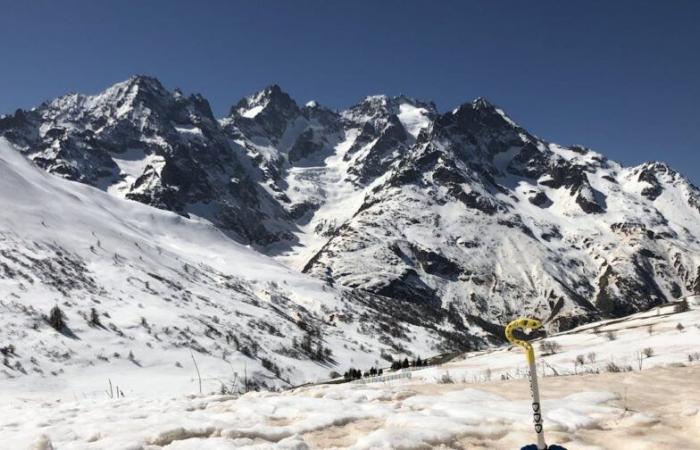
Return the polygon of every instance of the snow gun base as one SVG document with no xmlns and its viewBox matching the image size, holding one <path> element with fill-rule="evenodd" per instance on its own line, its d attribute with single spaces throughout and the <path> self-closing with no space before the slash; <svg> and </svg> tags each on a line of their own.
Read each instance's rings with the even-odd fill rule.
<svg viewBox="0 0 700 450">
<path fill-rule="evenodd" d="M 543 450 L 567 450 L 567 449 L 561 446 L 557 445 L 549 445 Z M 540 450 L 536 444 L 531 444 L 521 448 L 520 450 Z"/>
</svg>

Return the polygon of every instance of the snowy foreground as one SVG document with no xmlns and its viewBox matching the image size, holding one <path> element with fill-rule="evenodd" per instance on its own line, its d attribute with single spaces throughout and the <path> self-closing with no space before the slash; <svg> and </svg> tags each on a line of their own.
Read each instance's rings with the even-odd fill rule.
<svg viewBox="0 0 700 450">
<path fill-rule="evenodd" d="M 6 448 L 26 448 L 49 449 L 47 435 L 56 449 L 147 449 L 322 448 L 467 448 L 512 449 L 532 440 L 527 383 L 520 380 L 479 385 L 451 384 L 426 384 L 317 386 L 283 394 L 250 393 L 237 399 L 222 396 L 153 400 L 131 399 L 70 402 L 18 403 L 3 407 L 3 432 Z M 571 449 L 687 449 L 700 448 L 700 366 L 681 368 L 658 368 L 642 372 L 552 378 L 545 381 L 545 423 L 550 440 L 566 444 Z"/>
<path fill-rule="evenodd" d="M 0 406 L 0 426 L 4 449 L 193 449 L 274 448 L 429 448 L 512 449 L 532 441 L 529 392 L 522 365 L 522 354 L 504 349 L 458 359 L 445 365 L 412 372 L 412 378 L 386 383 L 327 385 L 311 386 L 281 393 L 253 392 L 238 397 L 226 396 L 101 399 L 54 400 L 49 392 L 43 400 L 14 398 Z M 592 324 L 546 340 L 562 345 L 556 354 L 544 357 L 546 377 L 541 380 L 547 440 L 565 445 L 570 449 L 700 449 L 700 362 L 693 360 L 700 350 L 699 309 L 691 303 L 691 311 L 676 313 L 673 306 L 663 307 L 622 320 Z M 574 377 L 574 359 L 585 351 L 586 358 Z M 642 371 L 637 357 L 644 348 L 653 348 L 653 354 L 642 358 Z M 608 371 L 612 361 L 624 372 Z"/>
</svg>

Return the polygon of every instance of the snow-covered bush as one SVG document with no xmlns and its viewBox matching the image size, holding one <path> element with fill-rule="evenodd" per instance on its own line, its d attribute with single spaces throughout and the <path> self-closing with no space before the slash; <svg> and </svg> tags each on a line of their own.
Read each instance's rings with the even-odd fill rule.
<svg viewBox="0 0 700 450">
<path fill-rule="evenodd" d="M 556 353 L 561 350 L 561 345 L 554 341 L 542 341 L 539 348 L 543 355 L 551 355 Z"/>
<path fill-rule="evenodd" d="M 441 377 L 437 380 L 438 384 L 451 384 L 455 383 L 455 381 L 451 376 L 448 371 L 444 372 Z"/>
</svg>

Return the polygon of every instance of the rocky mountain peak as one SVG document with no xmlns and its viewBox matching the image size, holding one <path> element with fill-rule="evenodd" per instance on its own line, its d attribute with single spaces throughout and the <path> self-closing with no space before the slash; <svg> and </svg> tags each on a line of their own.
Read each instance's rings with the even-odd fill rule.
<svg viewBox="0 0 700 450">
<path fill-rule="evenodd" d="M 486 98 L 484 97 L 478 97 L 472 101 L 471 104 L 473 108 L 473 109 L 482 110 L 495 110 L 496 108 L 497 107 Z"/>
<path fill-rule="evenodd" d="M 459 106 L 449 113 L 442 116 L 449 121 L 455 119 L 471 126 L 494 127 L 518 127 L 501 109 L 483 97 L 480 97 L 472 101 L 464 103 Z"/>
<path fill-rule="evenodd" d="M 358 122 L 362 122 L 380 119 L 386 119 L 388 116 L 401 114 L 402 110 L 413 109 L 421 109 L 424 115 L 431 118 L 437 115 L 437 111 L 433 102 L 425 103 L 402 94 L 402 95 L 391 97 L 383 94 L 369 96 L 365 98 L 359 103 L 348 109 L 344 114 L 347 117 Z"/>
<path fill-rule="evenodd" d="M 159 103 L 172 98 L 173 94 L 166 89 L 157 78 L 145 75 L 135 75 L 124 81 L 116 84 L 101 93 L 91 97 L 97 102 L 108 103 L 114 103 L 115 105 L 122 106 L 126 103 L 134 105 L 140 103 L 146 104 Z"/>
<path fill-rule="evenodd" d="M 222 120 L 222 123 L 231 135 L 242 133 L 249 135 L 256 134 L 277 144 L 290 123 L 300 116 L 301 110 L 295 101 L 277 85 L 271 85 L 250 96 L 241 99 L 238 103 L 231 107 L 229 116 Z"/>
<path fill-rule="evenodd" d="M 299 112 L 299 107 L 293 99 L 277 85 L 273 84 L 254 94 L 244 98 L 231 108 L 230 116 L 237 116 L 252 119 L 264 112 L 268 115 L 275 114 L 287 115 Z"/>
<path fill-rule="evenodd" d="M 158 78 L 148 75 L 140 74 L 131 76 L 128 80 L 122 83 L 132 86 L 137 86 L 142 89 L 147 90 L 158 92 L 162 92 L 166 90 Z M 116 84 L 119 85 L 120 83 Z"/>
<path fill-rule="evenodd" d="M 678 173 L 666 163 L 661 161 L 647 161 L 640 165 L 641 172 L 652 172 L 656 174 L 666 174 L 671 177 L 675 177 Z"/>
</svg>

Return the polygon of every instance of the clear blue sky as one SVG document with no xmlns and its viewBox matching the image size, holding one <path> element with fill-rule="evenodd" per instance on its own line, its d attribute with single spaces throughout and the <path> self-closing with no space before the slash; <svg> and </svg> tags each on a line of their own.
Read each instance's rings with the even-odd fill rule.
<svg viewBox="0 0 700 450">
<path fill-rule="evenodd" d="M 482 95 L 504 108 L 515 119 L 538 136 L 564 144 L 584 144 L 628 165 L 655 159 L 667 161 L 700 185 L 700 1 L 406 1 L 124 1 L 30 1 L 0 0 L 0 113 L 30 107 L 67 92 L 94 93 L 135 73 L 155 75 L 168 87 L 203 93 L 219 116 L 243 96 L 275 82 L 301 102 L 314 99 L 333 108 L 344 108 L 371 93 L 404 94 L 435 102 L 442 111 Z"/>
</svg>

